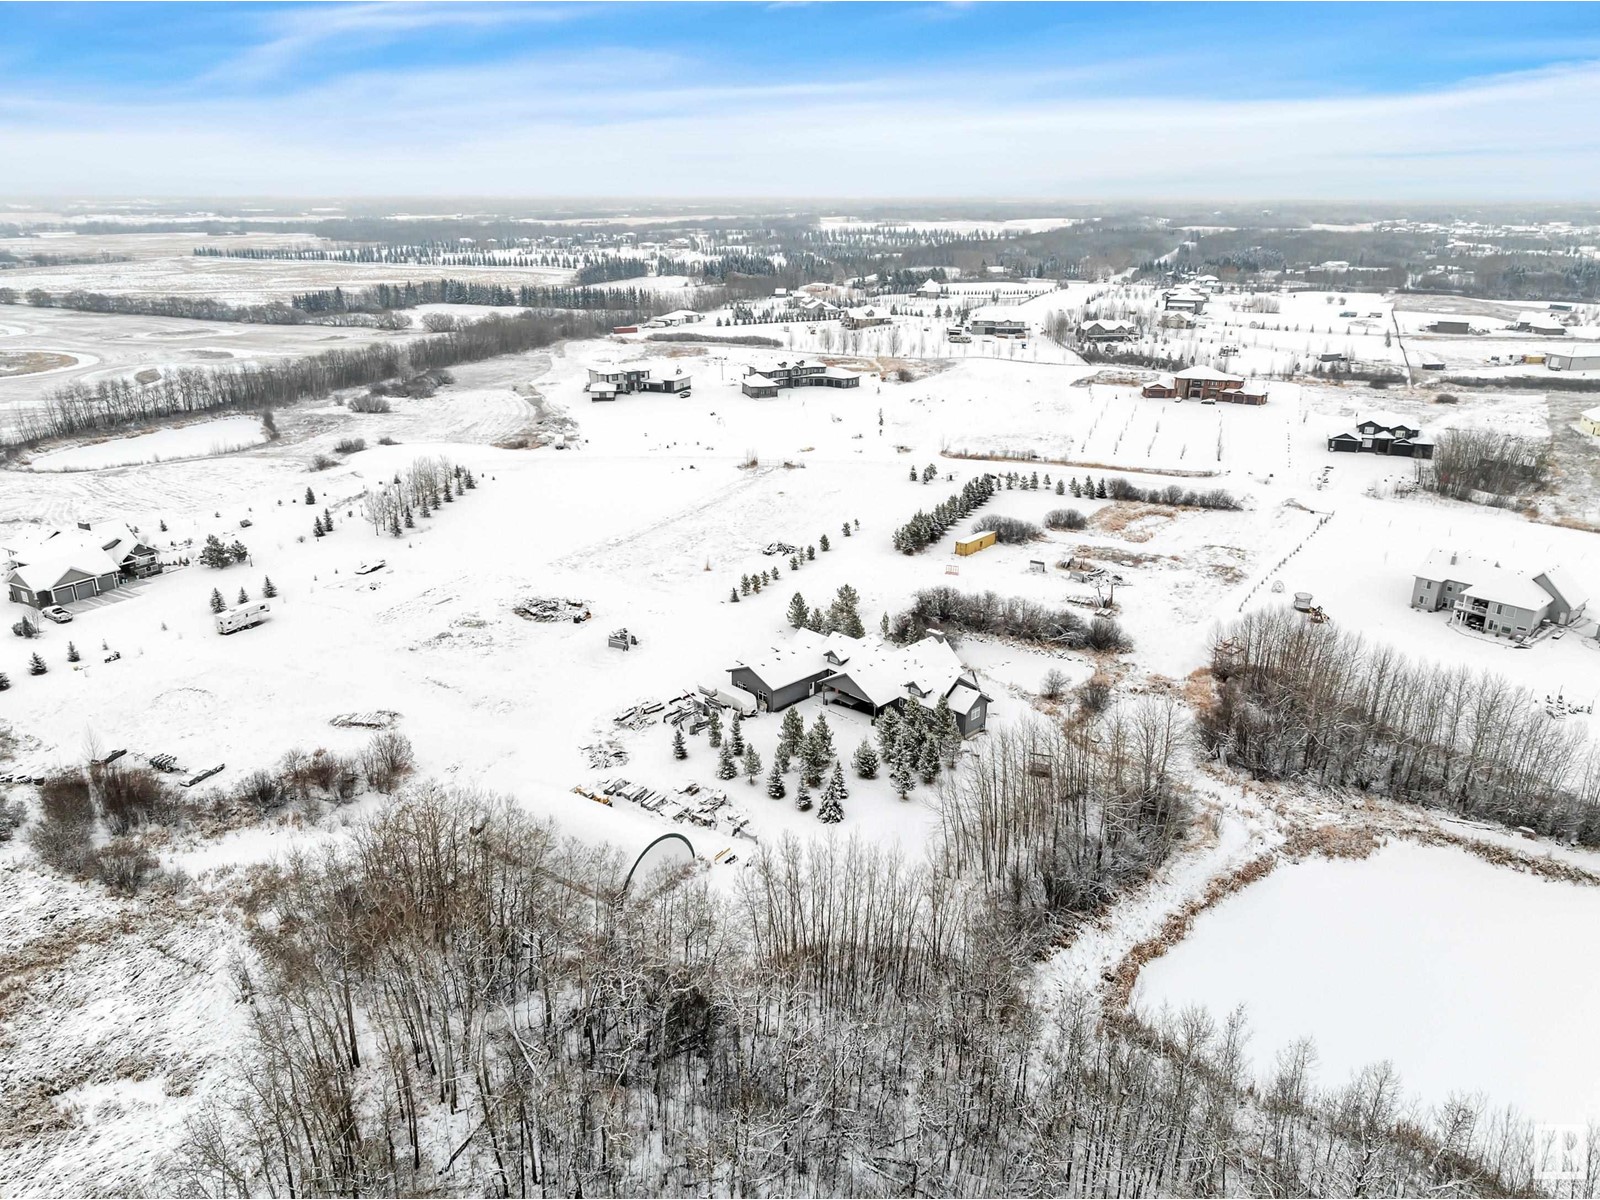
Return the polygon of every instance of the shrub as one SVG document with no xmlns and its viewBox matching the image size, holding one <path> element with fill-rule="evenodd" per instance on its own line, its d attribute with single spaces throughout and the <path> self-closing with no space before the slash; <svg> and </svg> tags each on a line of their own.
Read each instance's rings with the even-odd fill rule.
<svg viewBox="0 0 1600 1200">
<path fill-rule="evenodd" d="M 1222 489 L 1201 490 L 1187 489 L 1175 484 L 1147 489 L 1136 486 L 1124 477 L 1101 479 L 1107 498 L 1114 500 L 1163 504 L 1171 506 L 1223 510 L 1238 510 L 1241 506 L 1230 493 Z"/>
<path fill-rule="evenodd" d="M 1097 616 L 1090 623 L 1086 644 L 1092 649 L 1099 651 L 1125 651 L 1132 648 L 1132 642 L 1115 619 Z"/>
<path fill-rule="evenodd" d="M 973 526 L 976 532 L 993 531 L 996 535 L 996 540 L 1004 544 L 1023 544 L 1041 537 L 1041 531 L 1037 525 L 1023 519 L 995 514 L 990 514 L 979 519 Z"/>
<path fill-rule="evenodd" d="M 392 406 L 388 398 L 378 395 L 368 394 L 368 395 L 352 397 L 348 402 L 347 407 L 352 413 L 373 414 L 388 413 L 392 411 Z"/>
<path fill-rule="evenodd" d="M 385 435 L 377 439 L 377 444 L 383 446 L 392 446 L 398 444 L 393 437 Z"/>
<path fill-rule="evenodd" d="M 1438 404 L 1446 404 L 1453 405 L 1459 403 L 1459 397 L 1454 394 L 1449 392 L 1441 392 L 1435 396 L 1434 402 Z"/>
<path fill-rule="evenodd" d="M 80 771 L 64 770 L 50 775 L 40 787 L 40 811 L 29 832 L 29 844 L 39 859 L 52 869 L 73 877 L 82 878 L 87 874 L 95 830 L 95 812 L 88 782 Z"/>
<path fill-rule="evenodd" d="M 0 798 L 0 844 L 12 840 L 16 830 L 23 824 L 26 810 L 21 801 Z"/>
<path fill-rule="evenodd" d="M 993 634 L 1051 646 L 1079 649 L 1089 644 L 1090 628 L 1076 612 L 1069 608 L 1053 609 L 1033 601 L 999 596 L 996 592 L 967 593 L 947 585 L 917 591 L 911 608 L 892 619 L 888 633 L 891 640 L 902 643 L 918 640 L 933 626 L 949 631 Z"/>
<path fill-rule="evenodd" d="M 344 438 L 337 442 L 335 446 L 336 452 L 343 455 L 355 454 L 366 449 L 366 443 L 364 438 L 355 437 L 351 438 Z"/>
<path fill-rule="evenodd" d="M 136 827 L 159 819 L 169 802 L 166 788 L 160 779 L 149 768 L 123 767 L 118 763 L 97 770 L 96 777 L 100 792 L 101 804 L 107 828 L 114 834 L 123 834 Z"/>
<path fill-rule="evenodd" d="M 309 469 L 313 471 L 320 471 L 325 470 L 337 465 L 337 460 L 325 454 L 317 453 L 313 458 Z"/>
<path fill-rule="evenodd" d="M 1087 526 L 1087 518 L 1078 510 L 1070 508 L 1053 509 L 1045 515 L 1045 523 L 1048 528 L 1054 530 L 1081 530 Z"/>
<path fill-rule="evenodd" d="M 1092 715 L 1102 712 L 1109 703 L 1111 692 L 1109 683 L 1103 676 L 1096 674 L 1079 687 L 1076 694 L 1078 705 L 1083 712 Z"/>
<path fill-rule="evenodd" d="M 235 804 L 264 812 L 279 806 L 284 802 L 285 796 L 282 782 L 276 774 L 259 768 L 236 782 L 229 796 Z"/>
<path fill-rule="evenodd" d="M 1040 696 L 1050 700 L 1059 699 L 1064 692 L 1068 683 L 1068 679 L 1065 673 L 1059 669 L 1053 667 L 1045 675 L 1040 686 Z"/>
<path fill-rule="evenodd" d="M 415 763 L 412 746 L 408 738 L 396 731 L 386 730 L 374 734 L 361 756 L 362 769 L 370 786 L 376 791 L 390 793 L 413 771 Z"/>
<path fill-rule="evenodd" d="M 38 636 L 38 625 L 30 618 L 24 617 L 12 625 L 13 633 L 17 636 L 26 639 L 31 639 Z"/>
<path fill-rule="evenodd" d="M 128 837 L 113 838 L 104 846 L 90 853 L 85 864 L 88 874 L 114 892 L 124 895 L 133 895 L 140 891 L 158 865 L 157 859 L 138 840 Z"/>
</svg>

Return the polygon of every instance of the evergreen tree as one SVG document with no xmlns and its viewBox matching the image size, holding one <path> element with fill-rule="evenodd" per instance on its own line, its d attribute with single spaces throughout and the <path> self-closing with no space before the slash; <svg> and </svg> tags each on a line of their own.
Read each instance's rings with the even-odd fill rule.
<svg viewBox="0 0 1600 1200">
<path fill-rule="evenodd" d="M 742 763 L 749 785 L 753 786 L 760 775 L 763 768 L 761 757 L 753 744 L 746 746 L 742 758 Z"/>
<path fill-rule="evenodd" d="M 681 727 L 675 730 L 672 741 L 673 756 L 677 760 L 683 760 L 687 758 L 688 754 L 686 743 L 683 731 Z"/>
<path fill-rule="evenodd" d="M 730 736 L 729 740 L 731 749 L 734 755 L 742 756 L 745 749 L 745 742 L 742 730 L 742 713 L 735 711 L 731 721 Z"/>
<path fill-rule="evenodd" d="M 244 605 L 249 603 L 249 597 L 245 588 L 241 587 L 239 591 L 236 603 L 239 605 Z"/>
<path fill-rule="evenodd" d="M 807 630 L 818 633 L 826 633 L 829 629 L 827 617 L 819 607 L 811 611 L 805 623 Z"/>
<path fill-rule="evenodd" d="M 749 595 L 751 590 L 751 578 L 747 573 L 741 577 L 740 586 L 741 593 L 745 595 Z"/>
<path fill-rule="evenodd" d="M 802 812 L 809 811 L 812 807 L 812 802 L 806 780 L 803 775 L 797 783 L 795 804 L 797 809 Z"/>
<path fill-rule="evenodd" d="M 730 780 L 736 777 L 738 773 L 738 767 L 731 746 L 724 741 L 721 747 L 716 775 L 721 780 Z"/>
<path fill-rule="evenodd" d="M 913 772 L 908 762 L 903 758 L 894 763 L 890 775 L 890 779 L 898 798 L 903 801 L 907 799 L 914 786 L 915 780 Z"/>
<path fill-rule="evenodd" d="M 325 535 L 320 516 L 314 518 L 313 533 L 315 538 L 320 539 Z"/>
<path fill-rule="evenodd" d="M 876 730 L 880 752 L 884 761 L 892 763 L 894 758 L 893 751 L 898 742 L 903 723 L 897 710 L 891 706 L 879 716 L 876 723 Z"/>
<path fill-rule="evenodd" d="M 780 728 L 780 735 L 776 752 L 780 758 L 787 760 L 797 755 L 805 736 L 803 717 L 797 708 L 792 707 L 786 710 Z"/>
<path fill-rule="evenodd" d="M 840 586 L 830 606 L 829 617 L 829 627 L 851 637 L 860 638 L 865 636 L 865 629 L 859 614 L 859 594 L 850 584 Z"/>
<path fill-rule="evenodd" d="M 779 760 L 775 758 L 767 778 L 766 785 L 767 795 L 774 799 L 783 799 L 787 793 L 787 788 L 780 769 Z"/>
<path fill-rule="evenodd" d="M 916 468 L 913 465 L 909 470 L 909 481 L 914 483 L 918 481 L 918 473 Z"/>
<path fill-rule="evenodd" d="M 765 574 L 763 574 L 754 578 L 752 582 L 752 591 L 758 595 L 764 586 Z"/>
<path fill-rule="evenodd" d="M 792 627 L 797 630 L 805 626 L 809 615 L 808 607 L 801 593 L 796 592 L 791 599 L 788 610 L 788 619 Z"/>
<path fill-rule="evenodd" d="M 798 556 L 792 556 L 789 561 L 790 569 L 793 571 L 798 571 L 800 567 L 800 560 Z"/>
<path fill-rule="evenodd" d="M 37 652 L 31 656 L 29 664 L 29 671 L 30 675 L 37 676 L 47 673 L 48 669 L 44 661 Z"/>
<path fill-rule="evenodd" d="M 842 526 L 842 536 L 848 538 L 852 536 L 852 531 L 850 523 L 847 521 Z"/>
<path fill-rule="evenodd" d="M 199 555 L 199 560 L 202 564 L 215 569 L 224 569 L 230 564 L 230 557 L 227 549 L 216 535 L 209 534 Z"/>
<path fill-rule="evenodd" d="M 316 498 L 312 488 L 308 486 L 305 493 L 304 503 L 307 505 L 314 505 L 316 502 Z"/>
<path fill-rule="evenodd" d="M 739 592 L 736 586 L 730 589 L 730 602 L 736 604 L 740 602 Z"/>
<path fill-rule="evenodd" d="M 333 531 L 335 524 L 329 508 L 325 507 L 322 514 L 324 528 L 327 533 Z"/>
<path fill-rule="evenodd" d="M 960 745 L 961 740 L 958 722 L 946 696 L 941 696 L 933 712 L 932 727 L 933 739 L 936 744 L 940 758 L 946 767 L 953 767 Z"/>
<path fill-rule="evenodd" d="M 714 748 L 719 747 L 723 744 L 723 732 L 719 710 L 713 707 L 709 713 L 708 738 L 710 746 Z"/>
<path fill-rule="evenodd" d="M 891 626 L 888 613 L 886 611 L 881 614 L 880 621 L 880 632 L 883 637 L 887 638 L 891 630 Z"/>
<path fill-rule="evenodd" d="M 226 604 L 219 589 L 214 588 L 209 601 L 210 609 L 214 615 L 221 612 L 225 609 Z"/>
<path fill-rule="evenodd" d="M 392 537 L 397 538 L 403 536 L 398 513 L 391 513 L 389 531 Z"/>
<path fill-rule="evenodd" d="M 8 690 L 11 686 L 9 678 L 4 672 L 0 672 L 0 691 Z"/>
<path fill-rule="evenodd" d="M 819 538 L 817 545 L 824 552 L 828 552 L 832 547 L 827 534 L 823 533 Z M 808 557 L 811 556 L 808 547 Z"/>
<path fill-rule="evenodd" d="M 818 810 L 818 819 L 825 824 L 836 824 L 842 821 L 844 815 L 842 805 L 844 796 L 841 771 L 837 767 L 825 790 Z"/>
<path fill-rule="evenodd" d="M 1082 497 L 1082 489 L 1075 475 L 1071 480 L 1070 487 L 1071 493 L 1075 499 Z"/>
<path fill-rule="evenodd" d="M 406 505 L 403 512 L 403 527 L 407 529 L 415 528 L 414 521 L 413 511 L 410 505 Z"/>
<path fill-rule="evenodd" d="M 816 553 L 815 545 L 807 545 L 805 552 L 805 557 L 806 561 L 814 561 Z M 826 538 L 824 534 L 823 541 L 825 542 Z"/>
<path fill-rule="evenodd" d="M 869 740 L 864 738 L 853 755 L 853 767 L 859 778 L 866 779 L 876 778 L 879 767 L 879 759 Z"/>
<path fill-rule="evenodd" d="M 233 563 L 243 563 L 248 559 L 249 553 L 248 548 L 240 541 L 236 539 L 228 548 L 228 553 Z"/>
<path fill-rule="evenodd" d="M 922 782 L 929 785 L 934 782 L 940 770 L 940 760 L 936 742 L 932 739 L 923 741 L 916 764 L 918 773 Z"/>
<path fill-rule="evenodd" d="M 1059 496 L 1064 495 L 1065 488 L 1063 482 L 1058 479 L 1055 485 L 1055 494 Z"/>
<path fill-rule="evenodd" d="M 73 642 L 69 641 L 67 649 L 66 660 L 69 663 L 76 663 L 80 661 L 81 657 Z"/>
<path fill-rule="evenodd" d="M 1098 482 L 1095 494 L 1095 498 L 1100 499 L 1107 499 L 1107 493 L 1105 480 L 1103 476 Z"/>
<path fill-rule="evenodd" d="M 278 594 L 278 590 L 269 577 L 264 577 L 262 587 L 262 596 L 267 599 L 275 598 Z"/>
</svg>

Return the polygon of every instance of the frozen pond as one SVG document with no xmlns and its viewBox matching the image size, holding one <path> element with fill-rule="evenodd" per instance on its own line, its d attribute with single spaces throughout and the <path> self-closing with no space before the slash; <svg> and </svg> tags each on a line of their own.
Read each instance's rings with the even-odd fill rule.
<svg viewBox="0 0 1600 1200">
<path fill-rule="evenodd" d="M 1245 1005 L 1252 1034 L 1249 1053 L 1258 1072 L 1268 1072 L 1278 1051 L 1300 1037 L 1315 1039 L 1320 1085 L 1338 1087 L 1366 1064 L 1387 1059 L 1399 1069 L 1407 1092 L 1427 1105 L 1442 1102 L 1453 1093 L 1485 1093 L 1491 1104 L 1512 1104 L 1534 1120 L 1573 1125 L 1600 1117 L 1600 888 L 1551 882 L 1486 863 L 1462 851 L 1397 841 L 1365 860 L 1314 860 L 1285 866 L 1199 917 L 1188 939 L 1144 968 L 1132 1001 L 1141 1012 L 1201 1005 L 1220 1020 L 1236 1006 Z"/>
<path fill-rule="evenodd" d="M 30 465 L 34 471 L 79 471 L 201 457 L 225 453 L 259 444 L 266 440 L 266 434 L 259 418 L 252 416 L 235 416 L 200 422 L 184 426 L 75 446 L 37 456 Z"/>
</svg>

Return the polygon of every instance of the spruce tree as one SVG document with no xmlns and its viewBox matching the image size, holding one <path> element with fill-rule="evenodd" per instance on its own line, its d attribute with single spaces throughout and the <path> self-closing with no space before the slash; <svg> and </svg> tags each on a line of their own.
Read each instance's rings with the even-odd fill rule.
<svg viewBox="0 0 1600 1200">
<path fill-rule="evenodd" d="M 913 465 L 909 470 L 909 481 L 915 483 L 918 481 L 918 471 Z"/>
<path fill-rule="evenodd" d="M 315 538 L 320 539 L 325 535 L 320 516 L 314 518 L 313 533 Z"/>
<path fill-rule="evenodd" d="M 760 756 L 754 745 L 750 744 L 746 746 L 742 759 L 743 770 L 747 777 L 748 784 L 753 786 L 763 770 L 763 764 Z"/>
<path fill-rule="evenodd" d="M 48 669 L 44 661 L 37 652 L 31 656 L 29 664 L 29 671 L 30 675 L 38 676 L 47 673 Z"/>
<path fill-rule="evenodd" d="M 215 534 L 209 534 L 199 555 L 199 560 L 202 564 L 215 569 L 225 569 L 230 563 L 228 551 Z"/>
<path fill-rule="evenodd" d="M 406 529 L 411 529 L 415 527 L 414 522 L 413 509 L 408 505 L 404 507 L 403 520 L 403 527 Z"/>
<path fill-rule="evenodd" d="M 741 577 L 739 588 L 742 594 L 749 595 L 751 590 L 751 578 L 747 573 Z"/>
<path fill-rule="evenodd" d="M 787 793 L 787 788 L 782 776 L 780 769 L 779 761 L 775 758 L 766 781 L 766 790 L 769 797 L 775 799 L 783 799 Z"/>
<path fill-rule="evenodd" d="M 892 763 L 894 757 L 893 751 L 898 742 L 903 723 L 898 711 L 891 706 L 879 716 L 876 723 L 879 749 L 884 761 Z"/>
<path fill-rule="evenodd" d="M 848 538 L 852 536 L 852 531 L 850 523 L 847 521 L 842 526 L 841 532 L 843 537 Z"/>
<path fill-rule="evenodd" d="M 719 709 L 712 708 L 709 713 L 708 738 L 710 746 L 714 748 L 719 747 L 723 744 L 723 733 Z"/>
<path fill-rule="evenodd" d="M 805 626 L 809 615 L 808 607 L 801 593 L 796 592 L 791 599 L 788 610 L 788 619 L 792 627 L 797 630 Z"/>
<path fill-rule="evenodd" d="M 909 763 L 903 758 L 894 763 L 890 776 L 890 780 L 899 799 L 905 802 L 914 786 L 915 778 Z"/>
<path fill-rule="evenodd" d="M 308 486 L 305 493 L 304 503 L 307 505 L 314 505 L 316 502 L 316 498 L 312 488 Z"/>
<path fill-rule="evenodd" d="M 934 710 L 932 724 L 933 737 L 940 757 L 946 767 L 953 767 L 960 745 L 961 737 L 958 723 L 946 696 L 942 696 Z"/>
<path fill-rule="evenodd" d="M 839 823 L 843 818 L 842 802 L 847 796 L 840 768 L 836 766 L 824 792 L 818 811 L 818 819 L 824 823 L 831 824 Z"/>
<path fill-rule="evenodd" d="M 814 545 L 808 544 L 805 551 L 805 561 L 815 561 L 816 549 Z M 823 540 L 825 543 L 826 539 L 824 534 Z"/>
<path fill-rule="evenodd" d="M 675 730 L 672 741 L 673 756 L 677 760 L 684 760 L 689 756 L 683 731 L 681 727 Z"/>
<path fill-rule="evenodd" d="M 214 615 L 221 612 L 225 609 L 226 604 L 219 589 L 214 588 L 209 601 L 210 609 Z"/>
<path fill-rule="evenodd" d="M 1095 498 L 1100 499 L 1107 499 L 1107 493 L 1105 479 L 1103 475 L 1098 482 L 1095 494 Z"/>
<path fill-rule="evenodd" d="M 721 747 L 716 775 L 720 780 L 730 780 L 736 777 L 738 773 L 738 767 L 731 746 L 724 741 Z"/>
<path fill-rule="evenodd" d="M 804 720 L 798 708 L 790 707 L 785 713 L 781 724 L 777 752 L 781 757 L 788 759 L 797 755 L 805 735 Z"/>
<path fill-rule="evenodd" d="M 247 592 L 242 586 L 239 591 L 236 603 L 239 605 L 244 605 L 250 602 Z"/>
<path fill-rule="evenodd" d="M 69 641 L 67 649 L 66 660 L 69 663 L 76 663 L 80 661 L 81 657 L 73 642 Z"/>
<path fill-rule="evenodd" d="M 851 585 L 845 584 L 838 589 L 829 610 L 829 626 L 850 637 L 860 638 L 865 636 L 865 629 L 859 614 L 859 594 Z"/>
<path fill-rule="evenodd" d="M 730 590 L 730 602 L 736 604 L 740 602 L 740 597 L 737 587 L 732 587 Z"/>
<path fill-rule="evenodd" d="M 745 749 L 745 742 L 742 730 L 742 713 L 735 711 L 731 723 L 729 740 L 732 753 L 737 756 L 742 756 Z"/>
<path fill-rule="evenodd" d="M 798 556 L 792 556 L 789 561 L 790 569 L 793 571 L 798 571 L 800 567 L 800 560 Z"/>
<path fill-rule="evenodd" d="M 8 690 L 11 685 L 9 678 L 4 672 L 0 672 L 0 691 Z"/>
<path fill-rule="evenodd" d="M 400 523 L 399 517 L 397 513 L 391 513 L 389 531 L 392 537 L 397 538 L 402 537 L 402 529 Z"/>
<path fill-rule="evenodd" d="M 806 628 L 817 633 L 828 633 L 828 622 L 826 616 L 819 607 L 812 610 L 806 621 Z"/>
<path fill-rule="evenodd" d="M 812 808 L 812 804 L 807 783 L 803 775 L 797 783 L 795 804 L 797 809 L 802 812 L 808 811 Z"/>
<path fill-rule="evenodd" d="M 876 778 L 879 766 L 879 759 L 869 740 L 864 738 L 853 755 L 853 767 L 859 778 L 866 779 Z"/>
<path fill-rule="evenodd" d="M 940 770 L 940 759 L 937 746 L 933 739 L 928 739 L 923 742 L 919 752 L 916 766 L 921 780 L 924 784 L 930 784 L 934 782 Z"/>
<path fill-rule="evenodd" d="M 278 590 L 269 577 L 264 577 L 262 587 L 262 596 L 267 599 L 275 598 L 278 594 Z"/>
<path fill-rule="evenodd" d="M 1063 482 L 1058 479 L 1055 485 L 1055 493 L 1058 497 L 1064 495 L 1065 490 Z"/>
<path fill-rule="evenodd" d="M 820 536 L 817 544 L 821 551 L 828 552 L 832 547 L 826 532 Z"/>
</svg>

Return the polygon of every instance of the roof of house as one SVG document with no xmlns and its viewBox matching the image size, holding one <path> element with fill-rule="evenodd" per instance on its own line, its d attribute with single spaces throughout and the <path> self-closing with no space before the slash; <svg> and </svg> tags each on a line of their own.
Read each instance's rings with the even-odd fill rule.
<svg viewBox="0 0 1600 1200">
<path fill-rule="evenodd" d="M 736 662 L 735 668 L 743 667 L 751 671 L 766 684 L 776 690 L 820 675 L 832 669 L 822 655 L 828 640 L 823 636 L 807 629 L 798 629 L 787 644 L 771 647 L 760 655 Z"/>
<path fill-rule="evenodd" d="M 752 369 L 747 374 L 741 381 L 742 385 L 764 387 L 777 387 L 775 381 L 768 377 Z"/>
<path fill-rule="evenodd" d="M 1498 564 L 1486 558 L 1463 551 L 1448 551 L 1436 548 L 1430 551 L 1416 572 L 1417 576 L 1433 580 L 1468 583 L 1480 576 L 1486 570 L 1491 571 L 1499 569 Z"/>
<path fill-rule="evenodd" d="M 1600 422 L 1600 405 L 1596 407 L 1586 410 L 1581 414 L 1581 417 L 1593 422 Z"/>
<path fill-rule="evenodd" d="M 75 571 L 87 575 L 97 576 L 118 573 L 118 561 L 93 541 L 84 541 L 62 534 L 63 541 L 58 546 L 55 539 L 39 553 L 30 555 L 7 577 L 22 582 L 30 591 L 37 592 L 52 588 L 66 575 Z"/>
<path fill-rule="evenodd" d="M 971 313 L 971 321 L 1016 321 L 1020 322 L 1024 320 L 1023 314 L 1016 306 L 998 305 L 980 306 Z"/>
<path fill-rule="evenodd" d="M 847 315 L 852 319 L 887 319 L 887 313 L 882 310 L 869 306 L 858 306 L 846 309 Z"/>
<path fill-rule="evenodd" d="M 954 687 L 948 697 L 949 706 L 957 713 L 963 715 L 967 714 L 979 699 L 989 699 L 984 693 L 963 681 L 959 681 Z"/>
<path fill-rule="evenodd" d="M 1098 328 L 1104 330 L 1132 330 L 1137 327 L 1131 322 L 1122 320 L 1096 319 L 1085 322 L 1084 328 Z"/>
<path fill-rule="evenodd" d="M 676 310 L 663 314 L 655 319 L 665 321 L 690 321 L 699 320 L 703 314 L 693 310 Z"/>
<path fill-rule="evenodd" d="M 1212 381 L 1242 381 L 1242 376 L 1220 371 L 1206 366 L 1196 365 L 1177 372 L 1175 378 L 1183 380 Z"/>
<path fill-rule="evenodd" d="M 1537 610 L 1544 608 L 1551 600 L 1551 596 L 1524 573 L 1491 566 L 1479 571 L 1463 594 L 1469 597 L 1495 603 L 1508 604 L 1522 609 Z"/>
<path fill-rule="evenodd" d="M 1563 568 L 1548 568 L 1537 576 L 1535 580 L 1542 580 L 1544 589 L 1569 608 L 1577 608 L 1587 603 L 1588 596 Z"/>
<path fill-rule="evenodd" d="M 840 367 L 830 365 L 826 367 L 822 374 L 825 378 L 842 379 L 857 378 L 859 373 L 850 371 Z"/>
<path fill-rule="evenodd" d="M 1357 426 L 1368 423 L 1387 429 L 1404 428 L 1418 431 L 1421 427 L 1413 420 L 1390 412 L 1379 410 L 1365 412 L 1356 423 Z"/>
<path fill-rule="evenodd" d="M 940 697 L 948 695 L 967 672 L 950 644 L 941 637 L 930 635 L 907 647 L 885 642 L 859 641 L 850 657 L 831 678 L 848 677 L 858 690 L 879 708 L 909 695 L 931 705 Z"/>
<path fill-rule="evenodd" d="M 1269 389 L 1269 385 L 1265 381 L 1253 379 L 1246 381 L 1239 390 L 1244 394 L 1257 395 L 1266 395 Z"/>
</svg>

